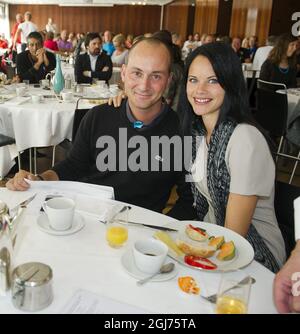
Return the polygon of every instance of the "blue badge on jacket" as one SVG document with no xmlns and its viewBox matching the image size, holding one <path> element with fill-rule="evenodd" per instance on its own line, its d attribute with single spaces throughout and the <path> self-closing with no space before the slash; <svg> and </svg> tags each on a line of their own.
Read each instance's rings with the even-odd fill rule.
<svg viewBox="0 0 300 334">
<path fill-rule="evenodd" d="M 144 123 L 141 121 L 135 121 L 133 124 L 134 128 L 141 129 L 143 127 Z"/>
</svg>

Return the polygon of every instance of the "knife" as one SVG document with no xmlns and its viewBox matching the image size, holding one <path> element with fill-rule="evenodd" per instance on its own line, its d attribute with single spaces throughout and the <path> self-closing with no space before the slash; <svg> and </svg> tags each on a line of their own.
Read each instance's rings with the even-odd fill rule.
<svg viewBox="0 0 300 334">
<path fill-rule="evenodd" d="M 120 220 L 119 220 L 120 222 L 129 224 L 131 225 L 142 226 L 146 227 L 160 230 L 165 231 L 174 232 L 178 232 L 178 230 L 177 229 L 173 229 L 168 227 L 152 225 L 148 224 L 141 223 L 128 221 L 128 222 Z"/>
<path fill-rule="evenodd" d="M 20 203 L 12 209 L 9 211 L 14 211 L 19 209 L 20 208 L 26 208 L 29 203 L 35 198 L 37 194 L 35 192 L 35 194 L 24 201 Z"/>
</svg>

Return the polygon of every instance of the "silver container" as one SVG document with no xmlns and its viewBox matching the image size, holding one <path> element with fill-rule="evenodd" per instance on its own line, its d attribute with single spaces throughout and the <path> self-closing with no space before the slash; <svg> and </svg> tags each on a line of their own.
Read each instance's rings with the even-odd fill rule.
<svg viewBox="0 0 300 334">
<path fill-rule="evenodd" d="M 42 263 L 34 262 L 23 264 L 14 269 L 12 276 L 12 302 L 15 307 L 21 310 L 31 312 L 38 311 L 43 309 L 50 305 L 53 299 L 52 282 L 52 271 L 50 267 Z"/>
</svg>

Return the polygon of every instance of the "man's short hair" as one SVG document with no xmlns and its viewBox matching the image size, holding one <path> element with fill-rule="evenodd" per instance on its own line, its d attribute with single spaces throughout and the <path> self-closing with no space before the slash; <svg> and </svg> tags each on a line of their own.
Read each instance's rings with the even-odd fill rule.
<svg viewBox="0 0 300 334">
<path fill-rule="evenodd" d="M 32 16 L 31 12 L 27 11 L 26 13 L 25 11 L 24 17 L 27 16 L 28 16 L 30 20 L 32 17 Z"/>
<path fill-rule="evenodd" d="M 28 35 L 27 40 L 28 42 L 29 40 L 29 39 L 33 38 L 39 41 L 42 46 L 43 46 L 43 39 L 42 35 L 39 32 L 35 31 L 36 32 L 32 32 Z"/>
<path fill-rule="evenodd" d="M 130 56 L 130 55 L 132 52 L 140 43 L 145 42 L 152 45 L 157 45 L 155 46 L 161 45 L 165 47 L 169 55 L 170 64 L 169 65 L 169 72 L 171 72 L 171 67 L 173 63 L 173 58 L 172 51 L 169 45 L 165 43 L 164 42 L 164 41 L 155 37 L 142 37 L 132 45 L 132 46 L 129 50 L 128 56 L 127 59 L 127 63 L 128 63 Z"/>
<path fill-rule="evenodd" d="M 86 36 L 85 41 L 85 47 L 88 47 L 91 40 L 98 38 L 99 38 L 102 44 L 102 40 L 99 34 L 100 33 L 92 32 L 90 34 L 89 32 Z"/>
</svg>

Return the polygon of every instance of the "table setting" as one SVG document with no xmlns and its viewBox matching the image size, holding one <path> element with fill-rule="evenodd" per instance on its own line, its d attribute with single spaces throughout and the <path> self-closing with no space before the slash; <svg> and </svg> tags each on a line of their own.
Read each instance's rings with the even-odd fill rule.
<svg viewBox="0 0 300 334">
<path fill-rule="evenodd" d="M 18 224 L 13 252 L 13 268 L 29 263 L 34 263 L 28 267 L 35 267 L 35 263 L 42 263 L 51 268 L 53 276 L 51 283 L 54 298 L 48 306 L 40 310 L 21 310 L 13 305 L 9 290 L 5 297 L 0 297 L 0 313 L 40 312 L 45 313 L 73 313 L 70 308 L 75 302 L 78 313 L 89 303 L 99 304 L 106 299 L 108 308 L 94 311 L 104 313 L 115 313 L 115 307 L 123 313 L 216 313 L 216 304 L 204 298 L 219 292 L 221 279 L 230 278 L 236 282 L 251 285 L 248 289 L 249 298 L 244 304 L 248 313 L 276 313 L 272 298 L 272 286 L 274 274 L 253 260 L 251 250 L 245 250 L 231 231 L 215 230 L 206 226 L 203 222 L 181 222 L 167 216 L 136 206 L 114 200 L 112 190 L 98 186 L 77 184 L 70 181 L 67 185 L 57 183 L 37 181 L 27 192 L 12 192 L 5 189 L 0 189 L 0 199 L 11 209 L 20 203 L 32 198 L 26 207 Z M 158 233 L 168 234 L 175 244 L 184 229 L 191 224 L 196 228 L 201 226 L 210 235 L 223 234 L 226 242 L 232 241 L 237 244 L 234 257 L 227 262 L 230 268 L 223 270 L 204 269 L 192 266 L 173 256 L 174 249 Z M 51 218 L 50 209 L 58 211 L 71 210 L 75 218 L 67 229 L 58 230 L 52 224 L 67 221 Z M 40 224 L 41 216 L 50 221 L 50 225 L 44 231 Z M 83 226 L 72 233 L 72 229 L 79 215 Z M 169 228 L 174 231 L 160 230 L 161 227 Z M 210 262 L 216 262 L 216 257 L 210 257 Z M 40 211 L 43 206 L 48 214 Z M 141 283 L 136 283 L 144 279 L 148 281 Z M 82 190 L 81 194 L 77 191 L 78 187 Z M 48 200 L 46 208 L 45 200 L 48 196 Z"/>
</svg>

